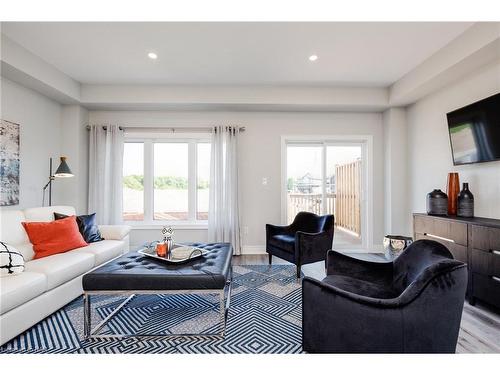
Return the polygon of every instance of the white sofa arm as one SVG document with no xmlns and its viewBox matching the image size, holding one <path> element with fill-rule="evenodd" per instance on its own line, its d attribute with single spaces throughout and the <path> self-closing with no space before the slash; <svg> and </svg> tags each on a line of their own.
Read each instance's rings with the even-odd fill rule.
<svg viewBox="0 0 500 375">
<path fill-rule="evenodd" d="M 103 238 L 107 240 L 123 240 L 129 233 L 131 229 L 132 228 L 128 225 L 99 225 L 99 231 L 100 231 Z"/>
</svg>

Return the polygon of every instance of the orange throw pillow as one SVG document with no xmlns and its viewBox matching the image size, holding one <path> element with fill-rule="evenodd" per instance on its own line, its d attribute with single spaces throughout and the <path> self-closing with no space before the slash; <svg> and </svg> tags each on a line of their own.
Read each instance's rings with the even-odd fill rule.
<svg viewBox="0 0 500 375">
<path fill-rule="evenodd" d="M 23 225 L 33 246 L 35 254 L 34 259 L 37 259 L 56 254 L 66 252 L 70 250 L 86 246 L 88 245 L 84 240 L 79 231 L 75 215 L 70 217 L 52 222 L 22 222 Z"/>
</svg>

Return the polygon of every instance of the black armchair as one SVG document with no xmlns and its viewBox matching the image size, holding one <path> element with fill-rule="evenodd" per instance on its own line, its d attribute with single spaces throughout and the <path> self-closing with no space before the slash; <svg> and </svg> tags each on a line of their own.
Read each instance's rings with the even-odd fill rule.
<svg viewBox="0 0 500 375">
<path fill-rule="evenodd" d="M 395 261 L 382 263 L 363 261 L 332 251 L 327 252 L 327 277 L 321 281 L 306 277 L 303 281 L 302 295 L 303 299 L 302 343 L 304 351 L 320 353 L 455 353 L 467 283 L 467 270 L 465 264 L 454 259 L 446 247 L 435 241 L 419 240 L 410 245 Z"/>
<path fill-rule="evenodd" d="M 334 215 L 319 216 L 309 212 L 299 212 L 296 216 L 292 224 L 288 226 L 279 226 L 266 224 L 266 251 L 269 255 L 269 264 L 271 264 L 273 255 L 293 263 L 297 266 L 297 278 L 300 278 L 301 270 L 301 265 L 325 260 L 327 252 L 332 246 L 334 231 Z"/>
</svg>

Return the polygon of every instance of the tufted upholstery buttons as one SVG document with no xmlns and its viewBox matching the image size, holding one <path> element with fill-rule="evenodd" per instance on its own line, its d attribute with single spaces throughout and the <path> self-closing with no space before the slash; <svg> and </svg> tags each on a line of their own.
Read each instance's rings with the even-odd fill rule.
<svg viewBox="0 0 500 375">
<path fill-rule="evenodd" d="M 171 290 L 194 289 L 222 289 L 226 283 L 231 265 L 232 253 L 232 246 L 227 243 L 191 243 L 187 245 L 199 247 L 210 251 L 204 256 L 182 264 L 174 265 L 146 257 L 136 252 L 124 255 L 108 263 L 85 275 L 82 282 L 84 291 L 113 290 Z"/>
</svg>

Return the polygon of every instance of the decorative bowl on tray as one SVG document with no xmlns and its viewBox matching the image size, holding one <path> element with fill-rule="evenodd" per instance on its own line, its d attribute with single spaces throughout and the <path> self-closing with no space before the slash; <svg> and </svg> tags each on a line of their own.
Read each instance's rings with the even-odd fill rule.
<svg viewBox="0 0 500 375">
<path fill-rule="evenodd" d="M 203 256 L 210 251 L 203 249 L 192 246 L 174 243 L 172 247 L 165 257 L 158 256 L 155 248 L 156 242 L 152 242 L 143 248 L 138 251 L 142 255 L 162 261 L 167 263 L 176 264 L 185 262 L 199 258 Z"/>
</svg>

